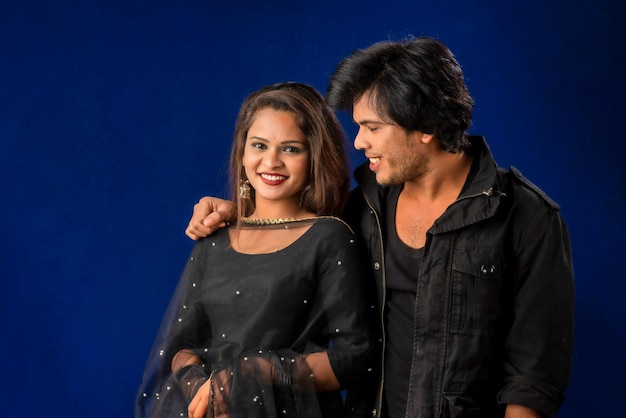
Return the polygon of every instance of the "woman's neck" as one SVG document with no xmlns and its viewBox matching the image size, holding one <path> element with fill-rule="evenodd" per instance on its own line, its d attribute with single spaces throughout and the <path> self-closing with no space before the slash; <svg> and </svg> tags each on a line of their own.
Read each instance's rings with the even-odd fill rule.
<svg viewBox="0 0 626 418">
<path fill-rule="evenodd" d="M 291 204 L 286 204 L 284 201 L 276 204 L 269 204 L 266 202 L 261 203 L 257 202 L 255 209 L 249 218 L 270 219 L 297 219 L 315 216 L 316 215 L 300 207 L 297 203 Z"/>
</svg>

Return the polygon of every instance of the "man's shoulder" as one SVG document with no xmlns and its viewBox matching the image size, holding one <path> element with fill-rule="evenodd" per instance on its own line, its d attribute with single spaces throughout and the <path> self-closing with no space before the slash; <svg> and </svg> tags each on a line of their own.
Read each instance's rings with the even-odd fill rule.
<svg viewBox="0 0 626 418">
<path fill-rule="evenodd" d="M 513 166 L 511 166 L 507 169 L 501 169 L 502 174 L 508 181 L 508 186 L 515 189 L 515 196 L 523 197 L 523 200 L 529 203 L 533 201 L 542 205 L 546 205 L 555 210 L 559 210 L 560 208 L 557 202 L 551 198 L 540 188 L 538 186 L 523 175 L 520 170 Z"/>
</svg>

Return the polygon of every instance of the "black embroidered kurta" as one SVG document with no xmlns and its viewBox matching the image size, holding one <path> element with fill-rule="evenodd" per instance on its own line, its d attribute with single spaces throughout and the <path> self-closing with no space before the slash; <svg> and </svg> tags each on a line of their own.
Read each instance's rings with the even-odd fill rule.
<svg viewBox="0 0 626 418">
<path fill-rule="evenodd" d="M 344 223 L 334 218 L 318 218 L 301 237 L 285 248 L 270 254 L 242 254 L 231 248 L 228 230 L 224 229 L 198 242 L 193 250 L 165 316 L 149 359 L 137 400 L 136 417 L 186 417 L 189 400 L 212 372 L 216 390 L 228 393 L 228 411 L 230 416 L 261 417 L 293 417 L 342 416 L 342 395 L 338 392 L 315 393 L 312 380 L 301 378 L 308 375 L 301 354 L 327 350 L 332 369 L 343 388 L 350 388 L 367 375 L 369 340 L 362 287 L 362 265 L 353 233 Z M 202 365 L 178 369 L 173 358 L 180 350 L 198 355 L 202 360 Z M 288 228 L 309 227 L 301 223 L 285 224 Z M 216 405 L 209 405 L 207 416 L 211 416 Z"/>
</svg>

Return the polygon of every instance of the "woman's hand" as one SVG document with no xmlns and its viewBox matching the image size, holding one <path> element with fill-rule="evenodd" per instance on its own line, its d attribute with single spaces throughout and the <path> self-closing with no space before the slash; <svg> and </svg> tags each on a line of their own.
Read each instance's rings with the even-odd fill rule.
<svg viewBox="0 0 626 418">
<path fill-rule="evenodd" d="M 211 388 L 212 382 L 209 378 L 198 390 L 196 394 L 191 401 L 188 407 L 188 414 L 189 418 L 203 418 L 206 416 L 209 404 L 209 400 L 211 396 Z"/>
<path fill-rule="evenodd" d="M 202 197 L 198 203 L 194 205 L 194 212 L 187 228 L 185 232 L 187 236 L 194 240 L 198 240 L 211 234 L 220 228 L 226 226 L 227 222 L 233 218 L 233 204 L 229 201 L 212 197 Z"/>
<path fill-rule="evenodd" d="M 231 386 L 231 374 L 228 368 L 219 372 L 212 373 L 211 377 L 200 387 L 188 407 L 188 414 L 189 418 L 203 418 L 207 417 L 224 418 L 229 418 L 228 407 L 228 402 Z"/>
</svg>

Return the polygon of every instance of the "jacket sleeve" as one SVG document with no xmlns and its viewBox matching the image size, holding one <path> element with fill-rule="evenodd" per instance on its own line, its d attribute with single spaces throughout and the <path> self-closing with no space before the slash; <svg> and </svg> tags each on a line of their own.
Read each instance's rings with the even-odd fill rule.
<svg viewBox="0 0 626 418">
<path fill-rule="evenodd" d="M 574 307 L 574 291 L 572 257 L 568 231 L 556 205 L 552 201 L 542 200 L 539 210 L 525 208 L 524 215 L 517 224 L 516 261 L 516 276 L 512 310 L 512 324 L 505 340 L 504 371 L 505 375 L 504 385 L 498 396 L 500 404 L 519 404 L 536 410 L 544 417 L 554 416 L 565 397 L 564 393 L 570 377 L 572 362 Z"/>
</svg>

